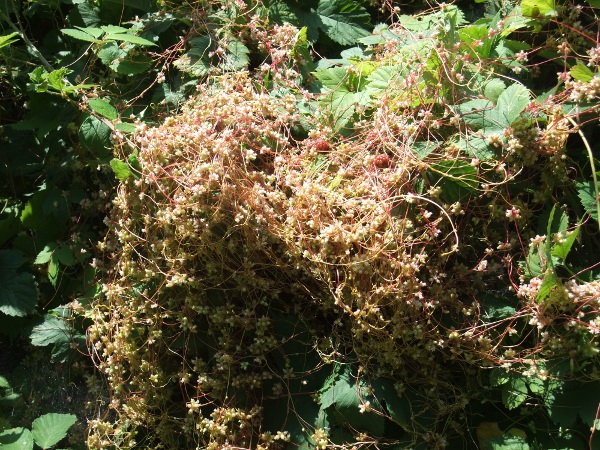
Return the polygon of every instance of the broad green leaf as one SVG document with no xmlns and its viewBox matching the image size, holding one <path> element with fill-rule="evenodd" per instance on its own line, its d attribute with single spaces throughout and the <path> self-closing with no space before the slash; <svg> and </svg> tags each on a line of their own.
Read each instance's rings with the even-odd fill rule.
<svg viewBox="0 0 600 450">
<path fill-rule="evenodd" d="M 537 302 L 542 302 L 553 290 L 561 285 L 560 279 L 558 278 L 553 270 L 549 269 L 544 276 L 542 283 L 538 291 L 536 298 Z"/>
<path fill-rule="evenodd" d="M 69 428 L 78 420 L 74 414 L 68 414 L 48 413 L 34 420 L 32 424 L 32 429 L 31 433 L 36 444 L 45 449 L 55 445 L 66 437 Z"/>
<path fill-rule="evenodd" d="M 66 35 L 75 39 L 93 43 L 98 43 L 102 41 L 100 41 L 91 35 L 82 31 L 75 29 L 70 29 L 66 28 L 68 29 L 62 29 L 61 32 Z"/>
<path fill-rule="evenodd" d="M 498 114 L 505 119 L 505 123 L 508 127 L 515 121 L 529 104 L 530 100 L 530 91 L 522 85 L 518 83 L 515 83 L 510 86 L 500 94 L 497 103 Z"/>
<path fill-rule="evenodd" d="M 531 377 L 527 379 L 527 384 L 530 390 L 533 394 L 540 395 L 540 396 L 544 394 L 546 390 L 546 385 L 545 381 L 541 379 L 536 376 L 531 376 Z"/>
<path fill-rule="evenodd" d="M 58 283 L 59 279 L 60 271 L 60 266 L 57 258 L 56 257 L 52 257 L 48 265 L 48 278 L 52 285 L 52 286 L 56 287 Z"/>
<path fill-rule="evenodd" d="M 366 410 L 361 412 L 365 402 L 369 401 L 371 406 L 377 410 L 378 406 L 373 396 L 368 393 L 366 384 L 363 379 L 358 379 L 352 374 L 349 366 L 345 365 L 340 368 L 337 365 L 334 372 L 325 382 L 320 392 L 320 399 L 321 409 L 329 412 L 331 418 L 341 425 L 349 425 L 355 428 L 368 431 L 378 436 L 383 435 L 384 421 L 382 416 Z"/>
<path fill-rule="evenodd" d="M 64 79 L 66 75 L 71 71 L 66 68 L 60 68 L 62 69 L 55 70 L 48 74 L 48 81 L 52 87 L 58 91 L 63 91 L 66 86 Z"/>
<path fill-rule="evenodd" d="M 0 447 L 4 450 L 32 450 L 34 446 L 32 433 L 26 428 L 19 427 L 6 430 L 0 433 Z"/>
<path fill-rule="evenodd" d="M 509 409 L 514 409 L 521 405 L 526 400 L 528 392 L 526 383 L 522 375 L 510 372 L 509 375 L 510 381 L 504 384 L 503 384 L 501 389 L 503 404 Z"/>
<path fill-rule="evenodd" d="M 442 190 L 441 195 L 444 200 L 451 203 L 459 201 L 464 197 L 473 193 L 478 188 L 477 171 L 472 165 L 465 161 L 457 160 L 455 161 L 447 160 L 432 164 L 428 173 L 429 177 L 433 183 L 438 183 Z"/>
<path fill-rule="evenodd" d="M 332 90 L 338 92 L 342 91 L 346 92 L 350 92 L 347 87 L 345 83 L 348 73 L 346 67 L 330 67 L 332 68 L 317 69 L 315 72 L 315 76 L 327 89 Z"/>
<path fill-rule="evenodd" d="M 38 254 L 34 262 L 34 264 L 45 264 L 49 262 L 53 254 L 57 247 L 57 245 L 55 242 L 51 242 L 47 244 L 46 244 L 44 248 Z"/>
<path fill-rule="evenodd" d="M 96 113 L 111 120 L 116 120 L 118 117 L 118 113 L 116 109 L 105 99 L 94 98 L 90 99 L 88 103 L 91 109 Z"/>
<path fill-rule="evenodd" d="M 0 220 L 0 247 L 17 234 L 19 230 L 20 226 L 20 221 L 18 217 L 11 216 Z"/>
<path fill-rule="evenodd" d="M 118 26 L 112 25 L 105 25 L 100 27 L 100 28 L 104 33 L 109 34 L 120 34 L 127 33 L 129 30 L 126 28 Z"/>
<path fill-rule="evenodd" d="M 15 32 L 5 35 L 0 36 L 0 49 L 13 43 L 19 41 L 19 36 L 18 38 L 19 33 Z"/>
<path fill-rule="evenodd" d="M 466 136 L 461 136 L 457 146 L 465 153 L 482 161 L 486 161 L 494 159 L 498 153 L 497 149 L 490 144 L 485 136 L 469 134 Z"/>
<path fill-rule="evenodd" d="M 600 201 L 596 196 L 596 191 L 594 187 L 594 182 L 590 180 L 591 181 L 585 182 L 580 182 L 576 183 L 576 187 L 580 201 L 586 212 L 588 214 L 597 222 L 599 221 L 598 208 L 598 204 Z"/>
<path fill-rule="evenodd" d="M 498 78 L 493 78 L 484 84 L 483 90 L 484 96 L 493 102 L 497 104 L 498 99 L 502 92 L 506 89 L 506 85 L 504 81 Z"/>
<path fill-rule="evenodd" d="M 461 104 L 456 107 L 457 111 L 462 117 L 467 124 L 471 125 L 477 129 L 485 128 L 498 127 L 499 125 L 495 120 L 495 116 L 492 116 L 492 112 L 495 107 L 491 100 L 483 99 L 474 99 Z"/>
<path fill-rule="evenodd" d="M 586 65 L 579 61 L 575 65 L 571 68 L 569 72 L 571 76 L 572 76 L 574 80 L 587 83 L 587 82 L 591 81 L 595 74 Z"/>
<path fill-rule="evenodd" d="M 510 377 L 509 372 L 505 369 L 499 367 L 491 370 L 490 374 L 490 382 L 492 386 L 496 387 L 501 386 L 509 382 L 511 378 Z"/>
<path fill-rule="evenodd" d="M 563 242 L 557 243 L 552 246 L 551 255 L 560 258 L 564 263 L 570 251 L 572 246 L 577 238 L 580 230 L 580 226 L 578 226 L 569 233 L 566 237 Z"/>
<path fill-rule="evenodd" d="M 117 178 L 122 181 L 133 175 L 132 174 L 131 169 L 127 163 L 121 160 L 115 158 L 110 161 L 110 165 Z"/>
<path fill-rule="evenodd" d="M 143 46 L 156 46 L 156 44 L 148 40 L 135 35 L 129 34 L 118 34 L 112 33 L 104 35 L 104 39 L 107 40 L 121 41 Z"/>
<path fill-rule="evenodd" d="M 323 30 L 327 36 L 335 42 L 342 45 L 351 45 L 357 42 L 358 38 L 367 37 L 370 33 L 366 29 L 370 21 L 370 16 L 364 7 L 355 1 L 347 0 L 320 0 L 316 13 L 320 22 L 319 28 Z"/>
<path fill-rule="evenodd" d="M 529 450 L 530 448 L 527 440 L 521 437 L 517 436 L 513 436 L 506 434 L 502 436 L 493 437 L 483 440 L 482 444 L 484 449 L 493 450 Z"/>
<path fill-rule="evenodd" d="M 394 66 L 381 66 L 374 70 L 368 77 L 367 91 L 371 96 L 376 97 L 390 91 L 394 84 L 405 76 L 408 71 L 408 67 Z"/>
<path fill-rule="evenodd" d="M 600 8 L 600 0 L 586 0 L 587 3 L 594 8 Z"/>
<path fill-rule="evenodd" d="M 501 293 L 496 293 L 488 292 L 478 296 L 482 315 L 481 317 L 490 321 L 509 318 L 515 314 L 518 301 L 516 298 L 508 293 L 503 294 Z M 506 372 L 502 369 L 503 372 Z"/>
<path fill-rule="evenodd" d="M 554 0 L 522 0 L 520 5 L 521 7 L 522 14 L 527 17 L 537 18 L 541 16 L 543 17 L 550 13 L 555 13 L 555 7 Z"/>
<path fill-rule="evenodd" d="M 225 67 L 226 70 L 244 70 L 248 68 L 250 62 L 249 55 L 249 49 L 243 44 L 239 41 L 235 40 L 228 43 L 226 56 Z"/>
<path fill-rule="evenodd" d="M 95 38 L 98 39 L 104 34 L 104 30 L 100 28 L 94 27 L 82 27 L 76 26 L 75 28 L 79 29 L 78 30 L 91 35 Z"/>
<path fill-rule="evenodd" d="M 30 339 L 33 346 L 46 346 L 52 344 L 71 343 L 71 338 L 70 327 L 68 323 L 50 314 L 46 314 L 42 323 L 34 327 L 30 335 Z"/>
<path fill-rule="evenodd" d="M 132 133 L 136 131 L 137 127 L 136 125 L 129 123 L 128 123 L 122 122 L 124 123 L 120 123 L 116 124 L 115 128 L 120 131 L 128 133 Z"/>
<path fill-rule="evenodd" d="M 388 380 L 378 379 L 372 382 L 373 393 L 380 403 L 384 401 L 387 409 L 394 422 L 403 427 L 408 426 L 411 418 L 411 405 L 407 398 L 398 394 L 392 382 Z"/>
<path fill-rule="evenodd" d="M 18 272 L 17 268 L 21 266 L 26 260 L 20 252 L 13 250 L 0 250 L 0 312 L 12 316 L 23 317 L 34 312 L 37 305 L 39 294 L 35 280 L 31 273 L 23 272 Z"/>
<path fill-rule="evenodd" d="M 7 379 L 3 376 L 0 376 L 0 389 L 8 389 L 10 388 L 10 384 Z"/>
<path fill-rule="evenodd" d="M 112 132 L 110 127 L 96 117 L 90 116 L 84 120 L 79 130 L 80 142 L 84 148 L 93 152 L 97 152 L 103 156 L 109 152 L 106 150 L 112 147 L 110 137 Z"/>
</svg>

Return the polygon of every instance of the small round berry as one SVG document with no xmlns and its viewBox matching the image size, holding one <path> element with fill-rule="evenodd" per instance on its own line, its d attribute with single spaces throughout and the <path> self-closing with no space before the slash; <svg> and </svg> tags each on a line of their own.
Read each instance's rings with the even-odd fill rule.
<svg viewBox="0 0 600 450">
<path fill-rule="evenodd" d="M 315 138 L 317 139 L 313 140 L 312 145 L 314 149 L 320 152 L 325 152 L 329 150 L 330 148 L 330 144 L 325 139 L 321 138 Z"/>
<path fill-rule="evenodd" d="M 374 165 L 378 168 L 385 168 L 389 167 L 390 163 L 389 155 L 385 154 L 380 154 L 375 156 L 374 161 Z"/>
</svg>

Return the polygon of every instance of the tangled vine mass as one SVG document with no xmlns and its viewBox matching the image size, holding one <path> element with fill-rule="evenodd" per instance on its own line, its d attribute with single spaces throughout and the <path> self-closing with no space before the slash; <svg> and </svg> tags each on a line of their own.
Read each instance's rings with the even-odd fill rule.
<svg viewBox="0 0 600 450">
<path fill-rule="evenodd" d="M 597 101 L 597 77 L 576 80 L 568 70 L 559 74 L 560 88 L 541 99 L 514 78 L 523 71 L 546 70 L 528 62 L 535 50 L 484 58 L 478 49 L 495 36 L 507 36 L 524 25 L 510 16 L 485 25 L 485 34 L 466 26 L 461 12 L 455 6 L 440 6 L 414 23 L 400 21 L 373 34 L 364 54 L 304 75 L 306 32 L 290 24 L 272 25 L 256 16 L 241 32 L 246 46 L 264 52 L 266 62 L 253 70 L 210 73 L 181 111 L 156 126 L 139 125 L 133 137 L 118 136 L 116 156 L 137 158 L 132 175 L 121 183 L 108 220 L 110 231 L 99 247 L 104 254 L 105 284 L 93 307 L 88 338 L 95 363 L 108 380 L 112 399 L 104 417 L 92 421 L 88 445 L 92 448 L 284 448 L 300 441 L 318 449 L 340 444 L 354 449 L 402 442 L 442 449 L 450 436 L 465 435 L 471 406 L 486 400 L 482 384 L 494 373 L 497 387 L 512 384 L 505 403 L 520 393 L 514 380 L 525 379 L 545 393 L 558 357 L 582 363 L 598 357 L 600 282 L 566 273 L 568 253 L 582 244 L 578 235 L 598 224 L 587 214 L 583 220 L 556 195 L 579 187 L 568 150 L 569 139 L 584 139 L 579 118 L 569 106 Z M 585 29 L 571 43 L 593 71 L 599 59 Z M 345 383 L 358 395 L 358 407 L 347 408 L 330 390 Z M 559 34 L 574 28 L 548 30 L 548 39 L 560 50 Z M 565 6 L 562 19 L 566 24 L 580 15 Z M 531 218 L 546 214 L 545 233 Z M 243 2 L 235 2 L 242 15 L 254 14 Z M 596 370 L 584 375 L 597 380 Z"/>
</svg>

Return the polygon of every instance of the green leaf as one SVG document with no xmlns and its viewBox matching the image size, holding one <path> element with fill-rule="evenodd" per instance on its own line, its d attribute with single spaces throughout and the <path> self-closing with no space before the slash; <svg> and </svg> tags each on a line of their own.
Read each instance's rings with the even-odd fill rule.
<svg viewBox="0 0 600 450">
<path fill-rule="evenodd" d="M 506 434 L 502 436 L 491 437 L 483 440 L 482 444 L 482 448 L 489 450 L 529 450 L 530 448 L 527 442 L 524 438 L 517 436 L 513 436 Z"/>
<path fill-rule="evenodd" d="M 346 365 L 342 366 L 336 365 L 334 373 L 327 378 L 320 392 L 320 399 L 321 409 L 329 412 L 331 418 L 341 425 L 349 425 L 355 428 L 368 431 L 377 436 L 382 436 L 384 427 L 384 417 L 370 410 L 361 411 L 365 406 L 365 402 L 369 401 L 372 408 L 377 410 L 378 406 L 373 396 L 369 394 L 364 380 L 355 376 L 351 372 L 350 366 Z"/>
<path fill-rule="evenodd" d="M 483 90 L 484 96 L 493 102 L 497 104 L 498 99 L 502 92 L 506 89 L 506 85 L 503 80 L 497 78 L 493 78 L 484 84 Z"/>
<path fill-rule="evenodd" d="M 101 155 L 108 154 L 107 149 L 111 148 L 112 144 L 111 145 L 110 137 L 112 132 L 110 127 L 96 117 L 90 116 L 85 119 L 79 129 L 80 141 L 84 148 L 94 152 L 98 152 Z"/>
<path fill-rule="evenodd" d="M 120 34 L 127 33 L 129 30 L 126 28 L 120 26 L 110 25 L 105 25 L 100 27 L 101 31 L 107 34 Z"/>
<path fill-rule="evenodd" d="M 34 262 L 34 264 L 44 264 L 49 262 L 53 254 L 57 247 L 57 245 L 55 242 L 51 242 L 47 244 L 46 244 L 44 248 L 38 254 Z"/>
<path fill-rule="evenodd" d="M 95 99 L 90 99 L 88 103 L 91 109 L 96 113 L 111 120 L 116 120 L 118 117 L 118 112 L 108 101 L 104 99 L 94 98 Z"/>
<path fill-rule="evenodd" d="M 536 298 L 537 302 L 542 302 L 550 293 L 553 289 L 558 287 L 561 283 L 559 278 L 558 278 L 553 270 L 549 269 L 545 274 L 541 285 L 538 291 Z"/>
<path fill-rule="evenodd" d="M 438 183 L 442 191 L 441 195 L 444 200 L 450 203 L 461 201 L 464 197 L 473 193 L 478 188 L 477 171 L 472 165 L 465 161 L 459 160 L 454 161 L 446 160 L 431 165 L 429 171 L 427 172 L 432 183 Z"/>
<path fill-rule="evenodd" d="M 465 136 L 461 136 L 458 143 L 458 147 L 465 153 L 478 159 L 481 161 L 486 161 L 494 159 L 497 155 L 497 151 L 493 145 L 489 144 L 488 139 L 484 136 L 469 134 Z"/>
<path fill-rule="evenodd" d="M 110 165 L 117 178 L 122 181 L 126 180 L 129 177 L 133 175 L 129 166 L 126 162 L 120 160 L 115 158 L 110 161 Z"/>
<path fill-rule="evenodd" d="M 85 32 L 75 29 L 70 29 L 66 28 L 68 29 L 62 29 L 61 32 L 66 35 L 75 39 L 84 41 L 88 42 L 97 43 L 101 42 L 93 36 Z"/>
<path fill-rule="evenodd" d="M 351 45 L 357 42 L 361 38 L 371 35 L 366 29 L 370 21 L 370 16 L 364 7 L 358 2 L 350 0 L 320 0 L 316 13 L 320 22 L 319 27 L 327 36 L 335 42 L 342 45 Z"/>
<path fill-rule="evenodd" d="M 14 32 L 7 35 L 4 35 L 0 36 L 0 48 L 2 48 L 11 44 L 18 41 L 19 39 L 18 37 L 19 33 L 15 32 Z"/>
<path fill-rule="evenodd" d="M 372 384 L 373 391 L 380 404 L 383 400 L 392 419 L 400 426 L 405 427 L 410 423 L 411 415 L 411 406 L 409 400 L 404 396 L 400 396 L 390 380 L 376 379 Z"/>
<path fill-rule="evenodd" d="M 523 376 L 512 372 L 508 373 L 509 380 L 507 383 L 503 384 L 501 389 L 503 404 L 509 409 L 514 409 L 521 405 L 526 400 L 528 392 L 526 383 Z"/>
<path fill-rule="evenodd" d="M 497 127 L 501 124 L 497 123 L 492 116 L 492 112 L 495 108 L 493 103 L 491 100 L 483 99 L 474 99 L 461 104 L 456 109 L 466 123 L 478 129 L 483 128 Z"/>
<path fill-rule="evenodd" d="M 12 216 L 4 219 L 0 220 L 0 247 L 6 243 L 10 239 L 16 235 L 19 231 L 21 221 L 16 217 Z"/>
<path fill-rule="evenodd" d="M 32 450 L 34 446 L 32 433 L 26 428 L 19 427 L 6 430 L 0 433 L 0 447 L 4 450 Z"/>
<path fill-rule="evenodd" d="M 23 272 L 18 272 L 17 268 L 21 266 L 26 260 L 19 251 L 11 250 L 0 250 L 0 312 L 12 316 L 23 317 L 34 312 L 38 303 L 39 294 L 35 280 L 31 273 Z"/>
<path fill-rule="evenodd" d="M 541 16 L 543 17 L 551 13 L 555 13 L 555 7 L 554 0 L 522 0 L 520 5 L 523 16 L 537 18 Z"/>
<path fill-rule="evenodd" d="M 52 87 L 58 91 L 63 91 L 66 86 L 64 79 L 66 75 L 71 71 L 66 68 L 60 68 L 62 69 L 55 70 L 48 74 L 48 81 Z"/>
<path fill-rule="evenodd" d="M 71 335 L 69 323 L 50 314 L 46 314 L 42 323 L 34 327 L 30 335 L 30 339 L 33 346 L 46 346 L 52 344 L 71 343 Z"/>
<path fill-rule="evenodd" d="M 574 80 L 587 83 L 593 79 L 594 75 L 590 68 L 585 65 L 580 61 L 577 61 L 576 65 L 571 68 L 569 72 L 571 76 L 572 76 Z"/>
<path fill-rule="evenodd" d="M 585 182 L 580 182 L 576 183 L 576 187 L 580 201 L 586 212 L 588 214 L 597 222 L 599 221 L 598 208 L 598 204 L 599 200 L 596 196 L 596 191 L 594 186 L 594 182 L 592 180 Z"/>
<path fill-rule="evenodd" d="M 226 70 L 232 70 L 236 71 L 240 70 L 244 70 L 248 68 L 250 62 L 249 55 L 249 50 L 242 42 L 235 40 L 228 43 L 225 63 L 224 65 Z"/>
<path fill-rule="evenodd" d="M 129 34 L 117 34 L 112 33 L 104 35 L 104 39 L 107 40 L 121 41 L 131 43 L 142 46 L 155 46 L 158 45 L 148 40 L 135 35 Z"/>
<path fill-rule="evenodd" d="M 33 421 L 31 433 L 36 444 L 45 449 L 55 445 L 66 437 L 68 430 L 77 420 L 76 416 L 72 414 L 66 414 L 50 413 L 42 416 Z"/>
<path fill-rule="evenodd" d="M 579 234 L 580 226 L 578 226 L 569 233 L 564 240 L 564 241 L 553 245 L 551 253 L 553 257 L 554 256 L 560 258 L 564 262 L 569 254 L 572 247 Z"/>
<path fill-rule="evenodd" d="M 497 102 L 497 108 L 499 115 L 505 119 L 505 123 L 508 127 L 515 121 L 529 104 L 530 100 L 530 91 L 522 85 L 518 83 L 514 83 L 501 93 Z"/>
<path fill-rule="evenodd" d="M 509 382 L 511 378 L 510 379 L 509 373 L 506 369 L 502 368 L 494 368 L 490 373 L 490 382 L 492 386 L 496 387 L 501 386 Z"/>
</svg>

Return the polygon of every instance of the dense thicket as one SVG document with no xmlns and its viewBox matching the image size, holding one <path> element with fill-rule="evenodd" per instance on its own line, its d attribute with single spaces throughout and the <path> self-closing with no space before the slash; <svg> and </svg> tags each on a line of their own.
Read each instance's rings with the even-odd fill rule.
<svg viewBox="0 0 600 450">
<path fill-rule="evenodd" d="M 6 0 L 0 1 L 0 117 L 2 146 L 0 168 L 0 334 L 5 352 L 0 363 L 0 443 L 10 448 L 69 446 L 73 448 L 387 448 L 571 449 L 597 448 L 600 404 L 599 352 L 600 298 L 597 145 L 600 47 L 596 0 L 578 4 L 548 0 L 444 4 L 366 3 L 343 0 L 296 1 Z"/>
</svg>

